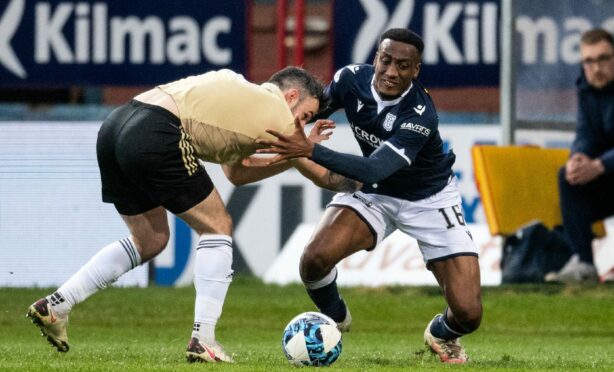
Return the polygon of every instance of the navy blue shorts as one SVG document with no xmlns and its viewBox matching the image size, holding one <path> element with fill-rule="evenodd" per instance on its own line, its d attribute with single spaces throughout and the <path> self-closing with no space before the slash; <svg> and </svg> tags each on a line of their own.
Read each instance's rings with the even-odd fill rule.
<svg viewBox="0 0 614 372">
<path fill-rule="evenodd" d="M 120 214 L 127 215 L 138 215 L 161 205 L 175 214 L 184 212 L 201 202 L 210 194 L 214 187 L 211 179 L 197 160 L 189 136 L 183 130 L 179 119 L 172 113 L 160 107 L 134 100 L 114 110 L 104 121 L 98 133 L 97 146 L 97 155 L 102 181 L 102 198 L 104 202 L 113 203 Z"/>
</svg>

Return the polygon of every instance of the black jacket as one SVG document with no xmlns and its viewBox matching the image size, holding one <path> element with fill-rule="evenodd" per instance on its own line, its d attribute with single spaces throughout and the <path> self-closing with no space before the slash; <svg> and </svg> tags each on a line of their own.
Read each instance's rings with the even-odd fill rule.
<svg viewBox="0 0 614 372">
<path fill-rule="evenodd" d="M 591 158 L 600 158 L 604 166 L 606 173 L 610 173 L 614 172 L 614 83 L 611 83 L 602 89 L 598 90 L 589 85 L 583 73 L 582 73 L 577 82 L 578 102 L 578 115 L 576 133 L 576 137 L 572 146 L 572 153 L 580 152 L 585 154 Z"/>
</svg>

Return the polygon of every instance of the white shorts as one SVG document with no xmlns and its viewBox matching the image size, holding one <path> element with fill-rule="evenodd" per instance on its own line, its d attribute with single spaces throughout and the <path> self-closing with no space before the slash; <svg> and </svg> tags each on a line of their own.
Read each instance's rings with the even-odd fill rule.
<svg viewBox="0 0 614 372">
<path fill-rule="evenodd" d="M 457 256 L 478 256 L 478 250 L 467 227 L 462 213 L 461 198 L 457 188 L 457 179 L 453 176 L 447 186 L 440 192 L 430 197 L 417 201 L 411 201 L 383 195 L 362 193 L 362 192 L 336 194 L 328 206 L 347 207 L 355 211 L 367 224 L 376 237 L 376 245 L 397 229 L 417 240 L 420 249 L 425 263 L 442 260 Z"/>
</svg>

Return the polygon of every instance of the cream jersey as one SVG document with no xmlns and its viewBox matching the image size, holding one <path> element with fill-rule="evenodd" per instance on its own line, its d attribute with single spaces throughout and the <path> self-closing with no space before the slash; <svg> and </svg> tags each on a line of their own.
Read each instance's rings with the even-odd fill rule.
<svg viewBox="0 0 614 372">
<path fill-rule="evenodd" d="M 261 146 L 255 143 L 256 139 L 272 140 L 276 138 L 264 131 L 270 129 L 289 134 L 294 128 L 294 117 L 281 91 L 276 85 L 269 83 L 259 85 L 248 82 L 243 76 L 232 71 L 224 69 L 182 79 L 157 87 L 172 97 L 177 106 L 181 123 L 193 147 L 197 157 L 203 160 L 215 163 L 226 163 L 252 154 Z"/>
</svg>

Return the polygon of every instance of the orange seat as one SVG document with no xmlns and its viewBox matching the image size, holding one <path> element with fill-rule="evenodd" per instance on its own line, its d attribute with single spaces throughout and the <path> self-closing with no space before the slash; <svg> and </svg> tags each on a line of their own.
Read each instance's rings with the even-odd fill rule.
<svg viewBox="0 0 614 372">
<path fill-rule="evenodd" d="M 562 224 L 562 218 L 559 203 L 559 195 L 557 181 L 557 175 L 559 168 L 563 166 L 569 156 L 569 149 L 547 149 L 536 147 L 514 146 L 475 145 L 472 149 L 472 155 L 475 177 L 491 235 L 511 235 L 520 228 L 536 220 L 540 221 L 550 228 Z M 592 227 L 598 237 L 606 234 L 602 220 Z"/>
</svg>

